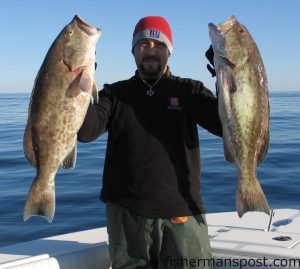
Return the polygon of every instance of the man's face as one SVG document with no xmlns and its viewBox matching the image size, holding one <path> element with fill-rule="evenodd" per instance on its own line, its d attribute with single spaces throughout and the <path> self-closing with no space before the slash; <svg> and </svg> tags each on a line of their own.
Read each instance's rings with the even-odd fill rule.
<svg viewBox="0 0 300 269">
<path fill-rule="evenodd" d="M 163 43 L 153 39 L 146 39 L 139 41 L 136 45 L 134 49 L 134 54 L 137 67 L 140 76 L 144 79 L 154 79 L 158 77 L 162 74 L 167 70 L 167 64 L 169 53 L 167 46 Z"/>
</svg>

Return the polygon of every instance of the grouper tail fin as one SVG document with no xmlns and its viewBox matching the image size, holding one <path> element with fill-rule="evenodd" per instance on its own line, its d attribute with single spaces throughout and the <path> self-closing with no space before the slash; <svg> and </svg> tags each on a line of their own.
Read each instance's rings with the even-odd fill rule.
<svg viewBox="0 0 300 269">
<path fill-rule="evenodd" d="M 51 223 L 53 219 L 55 210 L 55 189 L 53 184 L 49 184 L 45 187 L 41 186 L 40 182 L 36 179 L 35 179 L 31 186 L 27 199 L 24 210 L 23 214 L 23 218 L 24 222 L 28 220 L 31 216 L 36 216 L 36 215 L 44 217 L 48 220 L 49 223 Z"/>
<path fill-rule="evenodd" d="M 257 178 L 251 182 L 254 182 L 254 184 L 250 184 L 246 186 L 245 187 L 246 184 L 240 183 L 245 181 L 239 181 L 237 188 L 236 197 L 236 206 L 238 215 L 240 218 L 247 212 L 252 211 L 256 211 L 265 212 L 265 213 L 270 215 L 270 209 L 268 203 L 261 187 L 257 179 Z"/>
</svg>

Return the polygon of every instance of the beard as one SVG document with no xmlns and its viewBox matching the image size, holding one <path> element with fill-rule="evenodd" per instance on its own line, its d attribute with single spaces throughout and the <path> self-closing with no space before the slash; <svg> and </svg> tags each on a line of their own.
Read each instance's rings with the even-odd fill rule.
<svg viewBox="0 0 300 269">
<path fill-rule="evenodd" d="M 162 65 L 161 67 L 160 59 L 154 56 L 148 56 L 144 57 L 142 62 L 140 68 L 141 71 L 144 76 L 150 78 L 154 78 L 158 77 L 162 70 Z"/>
</svg>

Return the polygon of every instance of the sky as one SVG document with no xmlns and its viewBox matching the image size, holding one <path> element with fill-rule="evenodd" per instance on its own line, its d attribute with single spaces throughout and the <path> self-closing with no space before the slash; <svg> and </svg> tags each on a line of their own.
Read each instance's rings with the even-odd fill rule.
<svg viewBox="0 0 300 269">
<path fill-rule="evenodd" d="M 175 75 L 200 80 L 210 89 L 214 89 L 215 78 L 212 78 L 206 68 L 207 61 L 204 55 L 210 44 L 208 32 L 208 23 L 212 22 L 217 24 L 222 22 L 233 14 L 247 28 L 256 42 L 263 60 L 266 69 L 270 90 L 300 90 L 300 0 L 253 0 L 249 1 L 225 0 L 127 0 L 11 0 L 2 0 L 0 14 L 1 35 L 0 44 L 0 92 L 31 92 L 36 75 L 50 46 L 65 25 L 71 21 L 75 14 L 79 15 L 86 21 L 96 27 L 101 28 L 102 34 L 96 46 L 98 67 L 96 71 L 96 81 L 100 90 L 104 83 L 110 83 L 129 78 L 134 74 L 136 68 L 131 49 L 132 34 L 135 26 L 139 19 L 148 15 L 157 15 L 165 17 L 170 23 L 173 35 L 173 52 L 169 60 L 170 71 Z"/>
</svg>

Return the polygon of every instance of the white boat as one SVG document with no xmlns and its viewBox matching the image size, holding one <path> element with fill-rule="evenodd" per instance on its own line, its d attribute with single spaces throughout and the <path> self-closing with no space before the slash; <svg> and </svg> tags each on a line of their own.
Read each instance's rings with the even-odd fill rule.
<svg viewBox="0 0 300 269">
<path fill-rule="evenodd" d="M 278 209 L 273 211 L 272 218 L 263 213 L 255 212 L 247 213 L 240 219 L 235 212 L 210 213 L 206 215 L 208 224 L 210 241 L 213 250 L 214 258 L 211 262 L 215 267 L 224 268 L 300 268 L 300 210 L 288 209 Z M 34 269 L 39 268 L 48 269 L 101 269 L 110 268 L 110 262 L 108 252 L 108 239 L 105 227 L 95 229 L 61 235 L 7 246 L 0 248 L 0 268 L 19 269 Z M 182 259 L 180 263 L 193 267 L 198 261 L 196 258 L 189 261 Z"/>
</svg>

